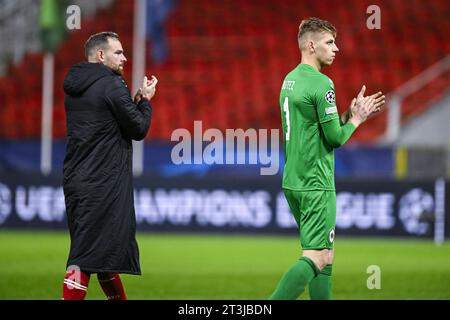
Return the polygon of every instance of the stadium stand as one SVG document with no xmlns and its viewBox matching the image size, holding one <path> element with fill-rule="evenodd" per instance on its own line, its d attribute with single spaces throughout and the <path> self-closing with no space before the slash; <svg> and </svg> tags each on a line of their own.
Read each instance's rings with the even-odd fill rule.
<svg viewBox="0 0 450 320">
<path fill-rule="evenodd" d="M 304 17 L 318 16 L 334 23 L 338 30 L 337 44 L 340 50 L 333 67 L 322 70 L 334 80 L 339 108 L 342 112 L 362 85 L 366 84 L 370 93 L 378 89 L 388 93 L 448 54 L 450 50 L 450 43 L 442 40 L 448 38 L 450 9 L 447 1 L 395 0 L 381 3 L 381 30 L 366 28 L 366 8 L 373 3 L 365 0 L 327 1 L 298 1 L 240 0 L 237 8 L 236 1 L 181 0 L 166 22 L 170 58 L 158 66 L 148 59 L 147 75 L 154 74 L 159 78 L 158 93 L 154 101 L 155 109 L 151 132 L 148 139 L 169 140 L 173 129 L 182 128 L 193 129 L 193 120 L 203 120 L 203 128 L 280 128 L 280 119 L 278 101 L 279 90 L 283 76 L 298 63 L 300 56 L 296 43 L 296 36 L 300 19 Z M 0 113 L 0 138 L 38 138 L 40 134 L 42 53 L 26 53 L 22 61 L 12 64 L 0 81 L 0 98 L 2 102 Z M 103 1 L 102 7 L 89 17 L 83 18 L 81 30 L 70 33 L 56 53 L 55 79 L 54 134 L 55 138 L 64 138 L 65 131 L 62 81 L 70 65 L 83 59 L 82 45 L 91 33 L 109 29 L 119 33 L 129 61 L 124 77 L 131 83 L 133 12 L 133 1 L 115 1 L 111 4 Z M 450 86 L 450 76 L 446 74 L 433 81 L 428 87 L 405 101 L 402 116 L 406 120 L 419 114 L 440 98 Z M 360 128 L 351 142 L 373 142 L 384 133 L 386 126 L 386 112 L 371 119 L 369 124 Z"/>
</svg>

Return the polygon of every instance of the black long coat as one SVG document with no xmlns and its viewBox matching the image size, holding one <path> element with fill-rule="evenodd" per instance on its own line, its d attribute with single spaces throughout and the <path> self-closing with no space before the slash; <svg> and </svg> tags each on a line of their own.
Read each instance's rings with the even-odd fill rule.
<svg viewBox="0 0 450 320">
<path fill-rule="evenodd" d="M 76 266 L 83 271 L 95 273 L 100 272 L 113 272 L 135 274 L 141 274 L 138 247 L 135 239 L 136 223 L 133 196 L 132 169 L 132 140 L 142 140 L 147 134 L 150 124 L 152 106 L 143 98 L 138 105 L 134 104 L 124 80 L 103 64 L 85 62 L 72 66 L 64 82 L 66 119 L 68 135 L 67 140 L 67 147 L 63 171 L 63 184 L 71 245 L 67 266 Z"/>
</svg>

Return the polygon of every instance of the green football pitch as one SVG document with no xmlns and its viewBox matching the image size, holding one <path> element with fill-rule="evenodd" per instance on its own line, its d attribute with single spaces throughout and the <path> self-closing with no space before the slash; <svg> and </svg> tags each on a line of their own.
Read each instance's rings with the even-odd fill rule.
<svg viewBox="0 0 450 320">
<path fill-rule="evenodd" d="M 158 234 L 137 233 L 143 276 L 122 275 L 122 279 L 129 299 L 195 299 L 232 299 L 266 299 L 272 292 L 281 276 L 300 255 L 299 242 L 297 236 L 284 236 L 193 234 Z M 335 244 L 336 255 L 333 270 L 334 299 L 450 299 L 450 242 L 440 246 L 434 245 L 431 240 L 337 238 Z M 67 232 L 17 231 L 1 230 L 0 235 L 0 299 L 60 299 L 67 255 L 69 246 L 69 238 Z M 90 281 L 87 299 L 105 299 L 95 276 Z M 373 274 L 368 272 L 369 266 L 379 266 L 380 274 L 380 289 L 368 289 L 367 283 L 373 283 Z M 306 291 L 300 299 L 310 299 Z"/>
</svg>

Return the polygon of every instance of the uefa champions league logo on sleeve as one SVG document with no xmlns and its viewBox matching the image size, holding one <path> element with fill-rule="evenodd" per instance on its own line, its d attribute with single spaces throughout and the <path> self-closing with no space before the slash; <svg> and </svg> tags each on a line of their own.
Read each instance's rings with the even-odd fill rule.
<svg viewBox="0 0 450 320">
<path fill-rule="evenodd" d="M 419 188 L 415 188 L 407 193 L 400 199 L 399 208 L 399 217 L 402 222 L 405 229 L 408 233 L 418 235 L 423 235 L 428 232 L 430 225 L 430 221 L 434 218 L 433 214 L 434 206 L 434 200 L 431 194 Z"/>
</svg>

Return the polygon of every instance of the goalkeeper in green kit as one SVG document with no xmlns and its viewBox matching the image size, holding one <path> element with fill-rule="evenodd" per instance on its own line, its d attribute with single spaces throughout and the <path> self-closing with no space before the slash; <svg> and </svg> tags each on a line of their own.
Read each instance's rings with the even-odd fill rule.
<svg viewBox="0 0 450 320">
<path fill-rule="evenodd" d="M 358 126 L 374 113 L 378 112 L 385 102 L 385 98 L 380 91 L 370 96 L 364 96 L 365 85 L 351 103 L 348 110 L 339 116 L 335 100 L 334 84 L 330 78 L 320 72 L 322 67 L 331 65 L 338 50 L 335 42 L 337 29 L 328 22 L 317 18 L 310 18 L 301 22 L 298 35 L 298 42 L 301 52 L 301 63 L 286 76 L 281 89 L 280 98 L 285 154 L 285 162 L 282 187 L 290 208 L 299 227 L 303 255 L 282 277 L 270 299 L 297 299 L 308 285 L 311 299 L 331 299 L 332 267 L 334 252 L 333 246 L 335 234 L 336 208 L 336 194 L 334 180 L 334 149 L 339 147 L 347 141 Z"/>
</svg>

